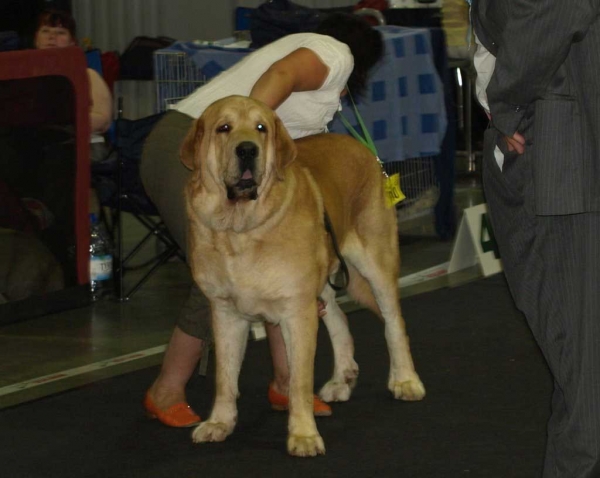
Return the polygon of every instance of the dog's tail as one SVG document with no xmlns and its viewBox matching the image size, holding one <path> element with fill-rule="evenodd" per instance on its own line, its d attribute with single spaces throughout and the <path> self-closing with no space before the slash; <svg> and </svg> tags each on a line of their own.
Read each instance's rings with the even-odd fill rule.
<svg viewBox="0 0 600 478">
<path fill-rule="evenodd" d="M 349 274 L 349 281 L 347 291 L 350 296 L 357 302 L 366 307 L 375 313 L 380 317 L 382 317 L 382 315 L 371 289 L 370 285 L 352 264 L 347 263 Z"/>
</svg>

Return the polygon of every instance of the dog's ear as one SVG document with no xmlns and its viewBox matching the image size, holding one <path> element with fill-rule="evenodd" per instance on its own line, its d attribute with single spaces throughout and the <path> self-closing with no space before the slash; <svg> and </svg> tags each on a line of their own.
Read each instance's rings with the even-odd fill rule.
<svg viewBox="0 0 600 478">
<path fill-rule="evenodd" d="M 192 170 L 200 166 L 196 163 L 196 159 L 199 154 L 204 133 L 204 123 L 202 118 L 198 118 L 191 127 L 181 145 L 180 150 L 180 159 L 185 166 L 189 169 Z"/>
<path fill-rule="evenodd" d="M 275 115 L 275 149 L 276 153 L 275 164 L 275 169 L 276 175 L 279 180 L 283 180 L 283 170 L 296 158 L 297 152 L 296 146 L 280 118 Z"/>
</svg>

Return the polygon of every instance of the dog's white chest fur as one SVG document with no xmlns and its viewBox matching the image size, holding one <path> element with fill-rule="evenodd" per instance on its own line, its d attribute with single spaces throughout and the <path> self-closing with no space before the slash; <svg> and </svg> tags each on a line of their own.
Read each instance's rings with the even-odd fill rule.
<svg viewBox="0 0 600 478">
<path fill-rule="evenodd" d="M 318 294 L 314 280 L 306 281 L 307 277 L 315 277 L 315 268 L 321 268 L 315 258 L 325 252 L 323 244 L 310 244 L 296 239 L 295 248 L 281 249 L 280 241 L 289 242 L 292 238 L 280 235 L 272 237 L 257 239 L 251 234 L 218 233 L 213 235 L 213 242 L 199 244 L 198 254 L 203 258 L 203 265 L 196 270 L 195 277 L 201 285 L 208 298 L 230 301 L 240 313 L 250 317 L 259 315 L 275 318 L 277 308 L 284 307 L 285 303 L 299 296 L 308 296 L 314 300 Z M 286 251 L 285 255 L 277 251 Z"/>
</svg>

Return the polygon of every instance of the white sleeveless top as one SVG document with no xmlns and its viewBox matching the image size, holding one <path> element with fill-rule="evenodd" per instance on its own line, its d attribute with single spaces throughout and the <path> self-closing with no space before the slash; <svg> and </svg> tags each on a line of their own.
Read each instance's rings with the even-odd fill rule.
<svg viewBox="0 0 600 478">
<path fill-rule="evenodd" d="M 307 48 L 315 52 L 329 69 L 328 77 L 318 90 L 303 92 L 294 92 L 276 111 L 293 138 L 298 138 L 309 135 L 324 132 L 326 127 L 340 107 L 340 95 L 354 67 L 354 60 L 347 45 L 329 36 L 312 33 L 301 33 L 286 36 L 251 53 L 237 63 L 214 78 L 187 97 L 175 104 L 174 109 L 197 119 L 209 105 L 218 99 L 231 95 L 239 95 L 248 96 L 259 77 L 275 62 L 300 48 Z"/>
</svg>

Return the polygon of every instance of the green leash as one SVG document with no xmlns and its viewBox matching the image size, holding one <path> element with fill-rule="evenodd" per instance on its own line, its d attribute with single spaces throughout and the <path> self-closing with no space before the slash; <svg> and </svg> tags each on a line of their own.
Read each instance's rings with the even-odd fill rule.
<svg viewBox="0 0 600 478">
<path fill-rule="evenodd" d="M 349 97 L 352 104 L 355 116 L 361 128 L 363 135 L 361 136 L 340 111 L 337 112 L 343 124 L 352 135 L 356 139 L 369 149 L 377 159 L 380 165 L 383 165 L 378 156 L 378 152 L 370 134 L 364 123 L 363 119 L 359 113 L 355 103 L 353 97 L 348 88 L 347 89 Z"/>
<path fill-rule="evenodd" d="M 392 207 L 397 203 L 405 199 L 405 197 L 400 188 L 399 172 L 389 177 L 384 168 L 384 164 L 380 159 L 374 142 L 358 110 L 351 94 L 350 90 L 346 86 L 350 100 L 352 104 L 355 116 L 362 131 L 362 135 L 353 127 L 340 110 L 337 113 L 343 124 L 353 137 L 369 149 L 375 157 L 380 167 L 385 180 L 384 187 L 387 206 Z"/>
</svg>

